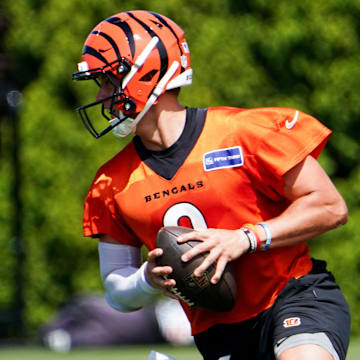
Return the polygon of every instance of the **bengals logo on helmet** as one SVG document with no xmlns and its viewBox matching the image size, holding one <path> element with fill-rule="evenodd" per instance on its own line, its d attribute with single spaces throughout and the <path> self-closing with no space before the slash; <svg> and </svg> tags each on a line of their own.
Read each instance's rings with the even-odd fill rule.
<svg viewBox="0 0 360 360">
<path fill-rule="evenodd" d="M 101 22 L 91 31 L 86 40 L 83 49 L 82 60 L 78 65 L 78 72 L 73 74 L 73 80 L 82 80 L 95 79 L 102 74 L 111 74 L 121 80 L 119 89 L 115 89 L 111 105 L 116 107 L 125 115 L 115 123 L 115 127 L 130 116 L 141 114 L 141 118 L 149 108 L 158 101 L 159 97 L 167 90 L 191 84 L 192 80 L 192 70 L 190 66 L 190 52 L 182 29 L 172 20 L 162 15 L 152 12 L 141 10 L 135 10 L 117 14 Z M 102 104 L 102 112 L 105 116 L 102 101 L 95 102 L 78 108 L 83 121 L 87 128 L 95 137 L 99 137 L 113 128 L 114 124 L 104 131 L 98 132 L 92 124 L 87 114 L 89 107 Z M 106 115 L 106 120 L 110 120 Z"/>
</svg>

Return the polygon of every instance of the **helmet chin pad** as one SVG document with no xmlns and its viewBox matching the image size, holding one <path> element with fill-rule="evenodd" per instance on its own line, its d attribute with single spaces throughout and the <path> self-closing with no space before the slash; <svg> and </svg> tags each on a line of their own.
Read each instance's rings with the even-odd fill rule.
<svg viewBox="0 0 360 360">
<path fill-rule="evenodd" d="M 135 120 L 129 117 L 124 120 L 120 120 L 119 118 L 115 118 L 111 120 L 110 119 L 110 124 L 114 124 L 118 121 L 118 125 L 115 125 L 112 129 L 112 133 L 117 137 L 124 138 L 136 132 L 136 127 Z M 121 121 L 119 123 L 118 119 L 119 120 Z"/>
</svg>

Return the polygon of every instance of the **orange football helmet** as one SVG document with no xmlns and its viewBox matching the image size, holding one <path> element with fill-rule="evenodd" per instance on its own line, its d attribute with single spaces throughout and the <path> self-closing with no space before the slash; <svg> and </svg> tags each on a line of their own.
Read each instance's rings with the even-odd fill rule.
<svg viewBox="0 0 360 360">
<path fill-rule="evenodd" d="M 81 61 L 78 65 L 78 71 L 73 74 L 73 80 L 84 80 L 93 79 L 97 82 L 99 76 L 107 76 L 111 82 L 111 73 L 118 78 L 120 85 L 113 83 L 114 89 L 112 96 L 88 104 L 77 109 L 85 126 L 95 138 L 99 138 L 111 130 L 120 137 L 124 137 L 135 131 L 136 125 L 151 107 L 166 90 L 189 85 L 192 81 L 192 70 L 190 66 L 190 52 L 182 29 L 172 20 L 162 15 L 150 11 L 136 10 L 117 14 L 99 23 L 91 32 L 85 42 Z M 97 105 L 101 106 L 101 113 L 110 123 L 105 129 L 98 131 L 90 119 L 88 110 Z M 110 109 L 104 108 L 104 101 L 111 102 Z"/>
</svg>

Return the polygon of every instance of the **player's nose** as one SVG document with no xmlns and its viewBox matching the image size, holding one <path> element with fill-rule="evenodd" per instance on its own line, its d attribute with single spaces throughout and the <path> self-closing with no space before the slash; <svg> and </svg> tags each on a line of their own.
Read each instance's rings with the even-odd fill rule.
<svg viewBox="0 0 360 360">
<path fill-rule="evenodd" d="M 109 91 L 103 87 L 101 86 L 100 86 L 96 97 L 96 101 L 99 101 L 104 99 L 110 96 Z"/>
</svg>

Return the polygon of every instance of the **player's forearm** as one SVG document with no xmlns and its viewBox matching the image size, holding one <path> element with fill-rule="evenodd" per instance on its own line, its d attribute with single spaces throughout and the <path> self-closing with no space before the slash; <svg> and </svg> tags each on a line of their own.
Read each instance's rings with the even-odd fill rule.
<svg viewBox="0 0 360 360">
<path fill-rule="evenodd" d="M 279 216 L 273 219 L 265 220 L 272 237 L 271 247 L 277 247 L 291 245 L 308 240 L 347 222 L 347 207 L 342 197 L 318 162 L 312 156 L 307 156 L 304 160 L 287 172 L 284 176 L 284 195 L 290 202 L 288 208 Z M 257 226 L 262 243 L 266 235 L 263 227 Z"/>
<path fill-rule="evenodd" d="M 297 199 L 278 217 L 265 221 L 271 233 L 272 240 L 271 245 L 272 248 L 293 245 L 303 241 L 309 240 L 330 230 L 346 223 L 347 219 L 347 208 L 345 203 L 341 197 L 335 194 L 325 197 L 324 194 L 314 192 Z M 258 232 L 262 243 L 266 242 L 266 234 L 263 227 L 257 225 Z"/>
<path fill-rule="evenodd" d="M 140 269 L 130 269 L 128 268 L 126 272 L 132 271 L 134 272 L 127 276 L 123 275 L 121 270 L 116 270 L 110 273 L 103 281 L 106 293 L 105 297 L 109 305 L 122 312 L 128 312 L 138 310 L 144 306 L 152 303 L 156 298 L 160 292 L 148 284 L 144 276 L 144 269 L 147 263 L 144 263 Z"/>
<path fill-rule="evenodd" d="M 100 270 L 105 290 L 105 297 L 110 306 L 122 312 L 127 312 L 136 310 L 154 301 L 159 292 L 158 290 L 153 288 L 145 279 L 144 270 L 147 264 L 145 263 L 139 268 L 141 261 L 141 252 L 139 248 L 130 246 L 99 241 L 99 250 Z"/>
</svg>

